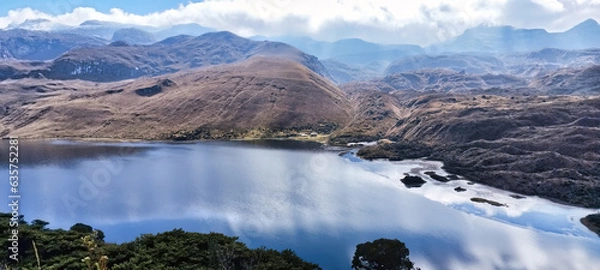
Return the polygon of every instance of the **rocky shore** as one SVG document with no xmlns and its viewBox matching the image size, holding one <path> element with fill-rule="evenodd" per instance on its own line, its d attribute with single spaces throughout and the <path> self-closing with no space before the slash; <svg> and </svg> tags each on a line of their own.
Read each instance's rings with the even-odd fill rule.
<svg viewBox="0 0 600 270">
<path fill-rule="evenodd" d="M 581 219 L 581 223 L 594 232 L 600 236 L 600 213 L 596 213 L 598 214 L 592 214 L 585 217 Z"/>
<path fill-rule="evenodd" d="M 381 133 L 396 143 L 363 147 L 357 154 L 364 159 L 388 158 L 392 160 L 419 158 L 442 161 L 447 172 L 460 175 L 472 181 L 526 195 L 535 195 L 565 204 L 594 208 L 600 208 L 600 97 L 502 97 L 498 96 L 472 97 L 449 95 L 421 96 L 396 103 L 398 110 L 410 110 L 403 119 L 398 119 L 395 127 Z"/>
</svg>

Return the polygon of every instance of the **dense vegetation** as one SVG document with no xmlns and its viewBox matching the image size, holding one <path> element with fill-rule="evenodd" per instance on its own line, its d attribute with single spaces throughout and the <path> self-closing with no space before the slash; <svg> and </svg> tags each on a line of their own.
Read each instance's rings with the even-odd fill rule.
<svg viewBox="0 0 600 270">
<path fill-rule="evenodd" d="M 5 236 L 1 241 L 2 245 L 0 269 L 21 269 L 100 270 L 159 269 L 163 270 L 210 269 L 228 269 L 287 270 L 322 269 L 316 264 L 306 262 L 289 249 L 279 251 L 263 247 L 254 249 L 249 248 L 236 237 L 231 237 L 212 232 L 208 234 L 189 232 L 178 229 L 154 235 L 150 234 L 140 236 L 133 241 L 121 244 L 105 243 L 103 232 L 85 224 L 77 223 L 68 230 L 46 228 L 48 222 L 36 219 L 27 224 L 22 215 L 18 217 L 19 263 L 17 263 L 9 257 L 12 253 L 8 248 L 13 242 Z M 357 244 L 351 268 L 364 270 L 393 269 L 414 269 L 413 264 L 408 257 L 409 251 L 403 242 L 395 239 L 379 239 L 372 242 Z M 11 215 L 7 213 L 0 213 L 0 229 L 4 235 L 11 235 L 11 230 L 15 228 L 10 225 Z"/>
<path fill-rule="evenodd" d="M 79 223 L 67 230 L 46 228 L 48 222 L 37 220 L 27 223 L 19 216 L 19 260 L 18 269 L 39 269 L 35 249 L 39 258 L 39 266 L 43 269 L 77 270 L 86 269 L 109 269 L 113 270 L 130 269 L 229 269 L 321 269 L 318 265 L 304 261 L 291 250 L 278 251 L 265 248 L 250 249 L 236 237 L 231 237 L 216 233 L 207 234 L 188 232 L 178 229 L 154 235 L 143 235 L 131 242 L 121 244 L 105 243 L 103 231 L 95 230 L 90 226 Z M 11 243 L 6 236 L 1 240 L 2 246 L 0 266 L 16 267 L 15 262 L 8 257 L 11 253 L 7 248 Z M 9 235 L 9 220 L 11 216 L 7 214 L 0 214 L 0 228 L 4 235 Z"/>
</svg>

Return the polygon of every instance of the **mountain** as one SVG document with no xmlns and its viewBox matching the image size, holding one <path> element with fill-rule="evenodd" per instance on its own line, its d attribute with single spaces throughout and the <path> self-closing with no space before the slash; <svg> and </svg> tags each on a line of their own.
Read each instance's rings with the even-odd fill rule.
<svg viewBox="0 0 600 270">
<path fill-rule="evenodd" d="M 84 21 L 84 22 L 77 26 L 66 28 L 68 29 L 60 29 L 49 31 L 52 32 L 56 32 L 61 33 L 81 35 L 82 36 L 100 38 L 106 40 L 111 40 L 115 32 L 120 29 L 129 28 L 140 28 L 134 25 L 123 24 L 112 22 L 108 22 L 92 20 Z"/>
<path fill-rule="evenodd" d="M 399 91 L 388 93 L 364 87 L 362 91 L 345 90 L 357 104 L 356 114 L 348 125 L 334 134 L 330 143 L 343 143 L 387 138 L 393 143 L 382 143 L 360 149 L 357 154 L 366 159 L 389 158 L 393 160 L 423 158 L 442 161 L 447 172 L 460 175 L 471 181 L 477 182 L 521 194 L 538 196 L 569 204 L 594 208 L 600 208 L 600 133 L 597 127 L 600 123 L 600 98 L 596 96 L 585 97 L 575 96 L 505 96 L 441 93 L 417 93 L 409 91 Z"/>
<path fill-rule="evenodd" d="M 437 55 L 419 55 L 402 58 L 390 64 L 386 69 L 384 74 L 388 75 L 399 72 L 405 72 L 426 69 L 446 69 L 473 74 L 502 74 L 527 77 L 534 77 L 542 75 L 564 68 L 583 68 L 595 65 L 600 65 L 600 49 L 572 50 L 567 50 L 549 48 L 541 50 L 521 53 L 488 54 L 482 53 L 452 53 Z"/>
<path fill-rule="evenodd" d="M 211 28 L 204 27 L 200 25 L 193 23 L 188 24 L 182 24 L 171 26 L 170 28 L 166 29 L 157 30 L 152 32 L 154 36 L 155 36 L 157 40 L 163 40 L 170 37 L 178 36 L 182 35 L 197 36 L 210 32 L 216 32 L 216 30 Z"/>
<path fill-rule="evenodd" d="M 520 52 L 524 51 L 537 50 L 548 47 L 552 47 L 551 36 L 548 32 L 542 29 L 518 29 L 511 26 L 483 26 L 467 29 L 460 35 L 448 42 L 429 48 L 451 52 L 483 52 L 492 53 L 515 52 Z"/>
<path fill-rule="evenodd" d="M 53 59 L 70 50 L 75 48 L 88 47 L 98 47 L 104 45 L 106 41 L 98 38 L 89 37 L 73 34 L 39 31 L 31 31 L 19 29 L 0 31 L 0 52 L 8 58 L 24 60 L 48 60 Z"/>
<path fill-rule="evenodd" d="M 386 45 L 368 42 L 357 38 L 349 39 L 344 39 L 333 42 L 318 41 L 307 37 L 284 36 L 274 37 L 255 36 L 250 39 L 256 40 L 270 40 L 283 42 L 291 45 L 309 54 L 317 56 L 320 60 L 327 60 L 329 64 L 328 69 L 331 74 L 338 74 L 332 77 L 336 83 L 342 83 L 359 80 L 372 77 L 371 75 L 363 76 L 360 74 L 373 74 L 376 76 L 382 75 L 385 68 L 393 61 L 408 55 L 413 55 L 425 52 L 421 47 L 414 45 L 396 44 L 390 45 Z"/>
<path fill-rule="evenodd" d="M 388 55 L 396 54 L 398 55 L 393 57 L 400 57 L 409 54 L 415 54 L 423 52 L 422 48 L 416 45 L 408 45 L 400 44 L 386 45 L 368 42 L 357 38 L 339 40 L 334 42 L 319 41 L 306 37 L 287 36 L 273 37 L 257 36 L 250 38 L 254 40 L 269 40 L 283 42 L 291 45 L 305 52 L 316 56 L 322 59 L 335 59 L 344 62 L 358 62 L 362 63 L 370 61 L 375 61 L 389 58 Z M 380 55 L 377 57 L 367 59 L 368 55 Z"/>
<path fill-rule="evenodd" d="M 575 26 L 569 30 L 561 34 L 556 34 L 560 36 L 559 42 L 560 46 L 555 46 L 559 48 L 572 49 L 596 48 L 600 47 L 600 25 L 594 19 L 589 19 Z"/>
<path fill-rule="evenodd" d="M 600 65 L 596 65 L 591 67 L 578 69 L 571 68 L 563 69 L 550 73 L 547 75 L 538 77 L 531 81 L 528 87 L 542 89 L 553 95 L 600 95 Z"/>
<path fill-rule="evenodd" d="M 477 54 L 447 54 L 445 55 L 421 55 L 405 57 L 398 60 L 390 64 L 383 73 L 387 75 L 400 72 L 423 69 L 440 69 L 438 68 L 448 69 L 460 72 L 479 74 L 486 73 L 506 73 L 505 63 L 496 56 Z"/>
<path fill-rule="evenodd" d="M 334 82 L 339 84 L 354 81 L 363 81 L 373 79 L 381 76 L 382 72 L 381 70 L 386 66 L 386 63 L 380 63 L 376 62 L 368 65 L 362 65 L 348 64 L 334 60 L 329 59 L 327 60 L 321 60 Z"/>
<path fill-rule="evenodd" d="M 500 74 L 470 74 L 443 69 L 433 69 L 429 70 L 421 70 L 410 72 L 393 73 L 377 81 L 386 86 L 380 89 L 386 91 L 400 90 L 405 91 L 407 90 L 425 92 L 431 91 L 440 92 L 466 92 L 472 90 L 484 90 L 494 88 L 517 89 L 522 88 L 527 85 L 526 80 L 515 76 Z"/>
<path fill-rule="evenodd" d="M 111 39 L 111 42 L 122 41 L 129 44 L 151 44 L 157 41 L 153 34 L 136 28 L 123 28 L 115 31 Z"/>
<path fill-rule="evenodd" d="M 7 26 L 6 30 L 17 29 L 27 30 L 32 31 L 53 31 L 57 30 L 66 29 L 70 27 L 68 26 L 54 23 L 47 19 L 28 19 L 23 22 L 18 24 L 12 23 Z"/>
<path fill-rule="evenodd" d="M 22 23 L 9 25 L 6 30 L 13 30 L 18 29 L 32 31 L 43 31 L 60 34 L 73 34 L 82 36 L 99 38 L 105 40 L 117 41 L 121 40 L 131 44 L 148 44 L 171 37 L 181 35 L 185 35 L 198 36 L 205 33 L 217 31 L 215 29 L 204 27 L 195 23 L 174 25 L 167 28 L 138 25 L 95 20 L 87 20 L 76 26 L 70 26 L 57 24 L 45 19 L 37 19 L 33 20 L 26 20 Z M 129 36 L 132 40 L 127 40 Z"/>
<path fill-rule="evenodd" d="M 145 76 L 154 76 L 194 68 L 231 63 L 243 60 L 256 55 L 273 56 L 298 62 L 324 77 L 329 77 L 326 69 L 315 57 L 304 53 L 286 44 L 277 42 L 262 42 L 254 41 L 240 37 L 229 32 L 212 32 L 197 37 L 181 36 L 169 38 L 151 45 L 132 45 L 122 42 L 116 42 L 100 47 L 75 49 L 68 52 L 51 62 L 34 70 L 30 70 L 30 75 L 39 73 L 47 78 L 64 80 L 69 79 L 78 79 L 102 82 L 129 79 Z"/>
<path fill-rule="evenodd" d="M 597 48 L 600 47 L 600 26 L 594 19 L 589 19 L 564 32 L 550 33 L 542 29 L 520 29 L 510 26 L 488 26 L 482 25 L 465 30 L 462 34 L 446 42 L 439 44 L 435 44 L 426 48 L 428 52 L 475 52 L 498 53 L 505 53 L 524 52 L 544 49 L 545 48 L 554 48 L 570 50 L 579 49 Z"/>
<path fill-rule="evenodd" d="M 239 138 L 264 134 L 284 134 L 310 130 L 326 133 L 344 125 L 349 121 L 352 109 L 350 103 L 341 91 L 325 79 L 300 63 L 271 56 L 254 56 L 239 62 L 155 77 L 108 83 L 95 83 L 83 81 L 65 81 L 42 79 L 24 79 L 8 84 L 0 90 L 4 105 L 0 114 L 0 135 L 12 134 L 27 137 L 78 137 L 168 139 L 218 138 Z"/>
</svg>

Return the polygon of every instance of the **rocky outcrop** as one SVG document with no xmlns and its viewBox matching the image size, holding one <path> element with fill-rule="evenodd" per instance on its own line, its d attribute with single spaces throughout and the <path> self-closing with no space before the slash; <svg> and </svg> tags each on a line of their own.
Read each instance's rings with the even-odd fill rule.
<svg viewBox="0 0 600 270">
<path fill-rule="evenodd" d="M 600 236 L 600 213 L 596 214 L 592 214 L 585 217 L 581 219 L 582 225 L 583 223 L 586 227 Z"/>
</svg>

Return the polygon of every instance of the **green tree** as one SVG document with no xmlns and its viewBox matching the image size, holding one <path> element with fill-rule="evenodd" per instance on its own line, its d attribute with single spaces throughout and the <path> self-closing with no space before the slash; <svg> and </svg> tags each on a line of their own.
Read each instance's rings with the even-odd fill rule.
<svg viewBox="0 0 600 270">
<path fill-rule="evenodd" d="M 396 239 L 382 239 L 384 238 L 370 242 L 362 243 L 357 245 L 352 262 L 352 268 L 356 270 L 409 270 L 414 269 L 414 264 L 409 258 L 409 251 L 403 242 Z"/>
<path fill-rule="evenodd" d="M 69 229 L 80 233 L 91 234 L 93 233 L 93 227 L 82 223 L 76 223 Z"/>
<path fill-rule="evenodd" d="M 34 219 L 36 220 L 31 221 L 31 225 L 33 229 L 39 229 L 41 230 L 45 229 L 45 225 L 46 226 L 50 223 L 39 219 Z"/>
</svg>

